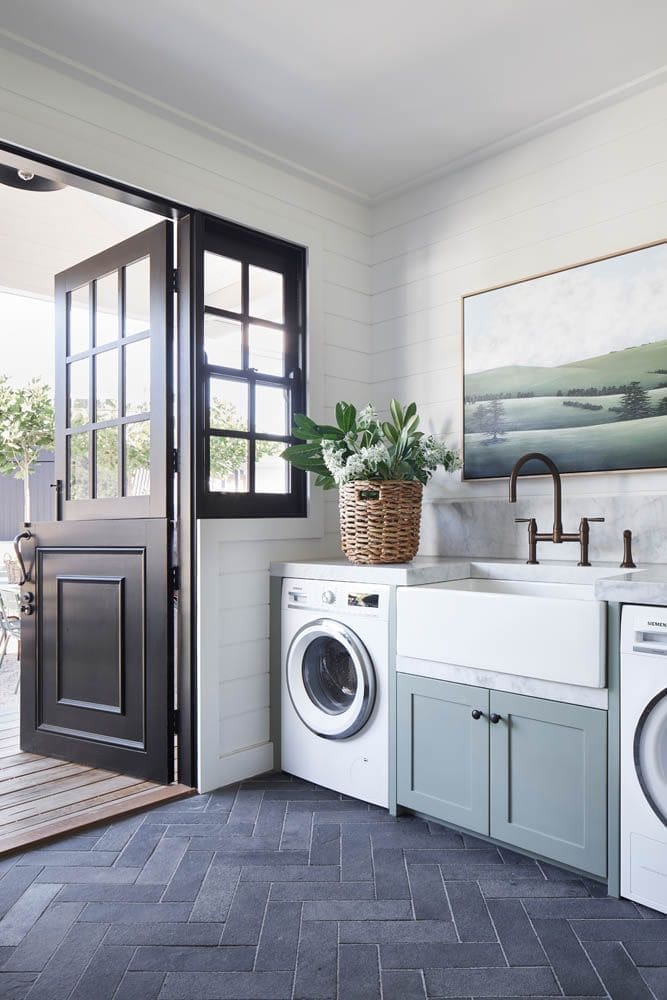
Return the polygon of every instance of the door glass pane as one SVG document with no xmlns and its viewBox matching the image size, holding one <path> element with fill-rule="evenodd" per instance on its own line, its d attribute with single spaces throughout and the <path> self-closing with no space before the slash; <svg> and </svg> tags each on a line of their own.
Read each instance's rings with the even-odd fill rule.
<svg viewBox="0 0 667 1000">
<path fill-rule="evenodd" d="M 67 496 L 72 500 L 88 499 L 90 492 L 89 435 L 87 432 L 72 434 L 68 439 L 69 446 L 68 465 L 68 483 Z"/>
<path fill-rule="evenodd" d="M 285 443 L 257 440 L 256 445 L 255 492 L 260 493 L 285 494 L 289 492 L 289 466 L 280 456 L 285 447 Z"/>
<path fill-rule="evenodd" d="M 110 427 L 95 432 L 96 458 L 96 498 L 112 498 L 118 496 L 118 474 L 119 468 L 118 445 L 118 427 Z"/>
<path fill-rule="evenodd" d="M 72 355 L 87 351 L 90 347 L 90 321 L 89 302 L 90 296 L 89 285 L 87 284 L 69 293 L 69 331 L 68 354 Z"/>
<path fill-rule="evenodd" d="M 242 368 L 242 324 L 238 322 L 206 313 L 204 324 L 204 346 L 207 364 L 238 369 Z"/>
<path fill-rule="evenodd" d="M 124 496 L 143 496 L 150 495 L 150 421 L 141 421 L 124 425 L 125 471 Z"/>
<path fill-rule="evenodd" d="M 667 693 L 663 693 L 640 722 L 635 744 L 637 748 L 636 759 L 636 766 L 643 790 L 652 808 L 663 823 L 667 823 Z"/>
<path fill-rule="evenodd" d="M 287 424 L 288 404 L 288 391 L 281 387 L 262 385 L 257 384 L 256 388 L 255 407 L 255 427 L 257 432 L 282 436 L 286 436 L 288 432 Z"/>
<path fill-rule="evenodd" d="M 150 339 L 144 339 L 134 343 L 128 344 L 123 348 L 125 369 L 124 373 L 125 385 L 125 416 L 149 412 L 151 403 L 150 372 Z"/>
<path fill-rule="evenodd" d="M 96 378 L 96 421 L 100 422 L 118 418 L 118 350 L 111 350 L 95 356 Z"/>
<path fill-rule="evenodd" d="M 249 287 L 250 301 L 249 312 L 251 316 L 279 323 L 284 323 L 284 281 L 282 273 L 277 272 L 251 265 L 249 269 Z"/>
<path fill-rule="evenodd" d="M 210 381 L 209 410 L 209 426 L 214 429 L 248 431 L 248 391 L 247 384 L 233 380 L 212 377 Z"/>
<path fill-rule="evenodd" d="M 311 642 L 303 656 L 302 675 L 305 688 L 309 696 L 316 706 L 331 715 L 337 715 L 347 711 L 354 701 L 358 685 L 358 672 L 349 651 L 335 637 L 321 636 Z"/>
<path fill-rule="evenodd" d="M 68 426 L 80 426 L 90 422 L 90 402 L 89 398 L 90 386 L 89 376 L 90 368 L 90 358 L 85 358 L 68 365 Z"/>
<path fill-rule="evenodd" d="M 216 492 L 230 492 L 234 493 L 247 492 L 248 488 L 248 441 L 241 439 L 214 436 L 209 438 L 209 490 Z"/>
<path fill-rule="evenodd" d="M 119 335 L 118 296 L 118 272 L 112 273 L 96 281 L 96 345 L 102 345 L 118 339 Z"/>
<path fill-rule="evenodd" d="M 147 331 L 150 327 L 150 259 L 147 257 L 130 265 L 125 268 L 125 336 L 127 337 Z"/>
<path fill-rule="evenodd" d="M 204 253 L 204 289 L 205 305 L 238 313 L 242 312 L 242 265 L 240 261 L 208 252 Z"/>
<path fill-rule="evenodd" d="M 284 376 L 284 331 L 253 325 L 249 326 L 249 366 L 261 372 L 280 376 Z"/>
</svg>

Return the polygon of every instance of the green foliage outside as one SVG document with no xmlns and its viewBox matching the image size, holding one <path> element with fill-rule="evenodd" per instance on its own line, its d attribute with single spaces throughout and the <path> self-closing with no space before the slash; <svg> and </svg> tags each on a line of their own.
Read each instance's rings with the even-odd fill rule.
<svg viewBox="0 0 667 1000">
<path fill-rule="evenodd" d="M 29 478 L 41 451 L 54 449 L 54 411 L 50 388 L 41 379 L 34 379 L 25 387 L 12 387 L 7 376 L 0 376 L 0 473 L 23 480 L 24 498 L 24 520 L 31 521 L 30 486 Z"/>
</svg>

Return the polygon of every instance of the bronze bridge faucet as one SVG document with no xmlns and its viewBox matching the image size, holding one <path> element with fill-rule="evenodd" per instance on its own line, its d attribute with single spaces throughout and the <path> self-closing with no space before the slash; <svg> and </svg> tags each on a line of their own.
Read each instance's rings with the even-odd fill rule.
<svg viewBox="0 0 667 1000">
<path fill-rule="evenodd" d="M 578 542 L 580 546 L 580 555 L 579 566 L 590 567 L 589 552 L 590 522 L 604 522 L 604 517 L 582 517 L 578 533 L 564 533 L 562 523 L 562 489 L 560 473 L 555 463 L 547 455 L 540 453 L 527 453 L 517 460 L 511 472 L 509 483 L 509 503 L 515 503 L 517 498 L 517 481 L 520 470 L 527 463 L 534 460 L 539 461 L 548 469 L 552 476 L 554 488 L 554 516 L 552 533 L 538 532 L 536 518 L 516 518 L 515 523 L 528 523 L 529 556 L 527 564 L 538 565 L 536 551 L 537 541 L 549 541 L 555 544 L 566 542 Z"/>
</svg>

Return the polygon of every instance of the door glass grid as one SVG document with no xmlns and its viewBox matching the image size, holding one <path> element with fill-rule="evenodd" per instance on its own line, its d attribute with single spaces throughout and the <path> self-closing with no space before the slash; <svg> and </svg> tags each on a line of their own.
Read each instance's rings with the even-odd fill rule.
<svg viewBox="0 0 667 1000">
<path fill-rule="evenodd" d="M 210 492 L 233 493 L 289 494 L 291 488 L 289 467 L 279 456 L 289 442 L 290 407 L 292 384 L 287 375 L 284 274 L 256 266 L 243 260 L 204 251 L 204 335 L 203 354 L 207 388 L 206 436 L 207 487 Z"/>
<path fill-rule="evenodd" d="M 147 256 L 68 293 L 68 357 L 66 369 L 67 500 L 107 499 L 150 495 L 150 456 L 151 358 L 150 329 L 150 260 Z"/>
</svg>

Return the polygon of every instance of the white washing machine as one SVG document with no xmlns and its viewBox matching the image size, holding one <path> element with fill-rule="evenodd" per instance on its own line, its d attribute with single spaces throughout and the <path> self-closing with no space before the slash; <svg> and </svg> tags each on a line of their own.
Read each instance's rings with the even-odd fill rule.
<svg viewBox="0 0 667 1000">
<path fill-rule="evenodd" d="M 622 611 L 620 697 L 621 739 L 621 895 L 667 914 L 667 608 L 628 606 Z"/>
<path fill-rule="evenodd" d="M 284 771 L 336 791 L 384 807 L 388 806 L 388 765 L 389 743 L 388 716 L 390 587 L 304 579 L 284 579 L 282 591 L 281 710 L 281 766 Z"/>
</svg>

